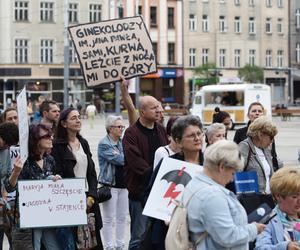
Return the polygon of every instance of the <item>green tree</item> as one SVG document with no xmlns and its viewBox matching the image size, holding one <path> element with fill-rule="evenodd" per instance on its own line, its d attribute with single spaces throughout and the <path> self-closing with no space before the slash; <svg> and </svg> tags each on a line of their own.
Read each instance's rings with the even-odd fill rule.
<svg viewBox="0 0 300 250">
<path fill-rule="evenodd" d="M 264 73 L 263 68 L 260 67 L 255 65 L 246 64 L 243 68 L 240 68 L 238 72 L 239 76 L 243 81 L 251 83 L 256 83 L 263 82 L 264 80 Z"/>
<path fill-rule="evenodd" d="M 204 79 L 206 84 L 214 84 L 218 82 L 219 81 L 218 72 L 219 72 L 215 64 L 213 63 L 206 63 L 193 69 L 194 76 Z"/>
</svg>

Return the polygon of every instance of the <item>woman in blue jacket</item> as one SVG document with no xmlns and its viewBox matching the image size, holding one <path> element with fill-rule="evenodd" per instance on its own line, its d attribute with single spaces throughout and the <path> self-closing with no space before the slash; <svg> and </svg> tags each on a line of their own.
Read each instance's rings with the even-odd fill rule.
<svg viewBox="0 0 300 250">
<path fill-rule="evenodd" d="M 98 156 L 100 171 L 99 182 L 105 185 L 111 186 L 111 190 L 112 198 L 102 204 L 103 226 L 102 232 L 103 236 L 104 248 L 108 250 L 125 250 L 125 241 L 124 241 L 126 222 L 126 216 L 128 212 L 128 192 L 125 185 L 123 176 L 124 156 L 121 137 L 125 127 L 122 117 L 110 115 L 106 120 L 106 128 L 107 134 L 100 142 L 98 146 Z M 116 238 L 116 247 L 114 249 L 112 227 L 114 218 L 116 222 L 115 232 Z"/>
<path fill-rule="evenodd" d="M 274 210 L 276 216 L 271 220 L 262 234 L 257 237 L 256 246 L 256 250 L 300 250 L 300 171 L 299 167 L 285 167 L 278 170 L 271 178 L 270 185 L 271 192 L 277 203 L 277 205 Z"/>
</svg>

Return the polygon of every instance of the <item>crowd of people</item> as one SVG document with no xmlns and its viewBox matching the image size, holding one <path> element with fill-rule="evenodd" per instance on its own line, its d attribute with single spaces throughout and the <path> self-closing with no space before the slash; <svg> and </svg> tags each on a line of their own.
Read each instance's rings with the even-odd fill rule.
<svg viewBox="0 0 300 250">
<path fill-rule="evenodd" d="M 99 177 L 96 171 L 88 141 L 81 134 L 81 116 L 76 108 L 71 107 L 61 111 L 58 104 L 51 100 L 44 100 L 40 105 L 40 121 L 31 123 L 29 127 L 29 157 L 23 165 L 19 157 L 11 164 L 9 148 L 19 143 L 18 124 L 18 113 L 16 108 L 8 108 L 3 112 L 0 127 L 0 168 L 2 210 L 17 188 L 18 180 L 51 180 L 56 181 L 66 178 L 84 178 L 86 183 L 86 195 L 87 217 L 91 212 L 94 216 L 94 230 L 95 243 L 90 249 L 124 250 L 128 242 L 125 242 L 126 216 L 130 214 L 130 238 L 128 250 L 166 249 L 165 240 L 168 229 L 168 222 L 143 215 L 143 209 L 160 168 L 165 157 L 187 162 L 203 167 L 203 171 L 192 178 L 183 191 L 182 200 L 186 204 L 189 235 L 192 242 L 197 242 L 196 249 L 218 250 L 223 249 L 248 249 L 251 241 L 256 241 L 256 249 L 300 249 L 300 170 L 295 167 L 284 167 L 277 156 L 274 138 L 278 132 L 275 124 L 264 115 L 264 107 L 258 102 L 250 104 L 248 112 L 249 122 L 246 127 L 237 130 L 233 141 L 228 140 L 227 132 L 233 125 L 228 113 L 217 108 L 211 125 L 205 130 L 199 118 L 195 116 L 170 117 L 165 128 L 162 104 L 152 96 L 141 96 L 137 112 L 128 93 L 125 80 L 121 79 L 121 90 L 123 103 L 128 111 L 129 126 L 125 131 L 125 124 L 122 116 L 108 115 L 105 120 L 106 135 L 98 143 Z M 18 221 L 19 217 L 15 212 L 8 226 L 0 226 L 0 239 L 1 249 L 4 233 L 12 250 L 36 249 L 65 250 L 83 249 L 79 242 L 78 227 L 73 226 L 25 229 L 19 228 Z M 276 204 L 274 211 L 276 215 L 267 225 L 257 222 L 248 223 L 246 210 L 239 201 L 233 185 L 235 173 L 253 171 L 257 173 L 259 193 L 272 195 Z M 97 188 L 99 184 L 110 187 L 111 198 L 100 205 L 97 199 Z M 91 127 L 93 126 L 95 110 L 91 108 Z M 198 243 L 197 237 L 204 232 L 206 236 Z M 14 204 L 18 204 L 18 195 L 14 195 Z"/>
</svg>

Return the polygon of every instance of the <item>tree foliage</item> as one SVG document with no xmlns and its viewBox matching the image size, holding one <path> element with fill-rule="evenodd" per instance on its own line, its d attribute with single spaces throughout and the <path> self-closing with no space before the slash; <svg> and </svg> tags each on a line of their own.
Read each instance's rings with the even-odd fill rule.
<svg viewBox="0 0 300 250">
<path fill-rule="evenodd" d="M 264 73 L 263 68 L 260 67 L 255 65 L 246 64 L 243 68 L 240 68 L 238 72 L 239 76 L 243 81 L 251 83 L 256 83 L 263 82 L 264 80 Z"/>
<path fill-rule="evenodd" d="M 215 64 L 213 63 L 207 63 L 197 67 L 194 69 L 193 70 L 194 75 L 200 78 L 203 78 L 207 80 L 206 83 L 209 84 L 217 83 L 219 81 L 218 74 L 218 70 Z"/>
</svg>

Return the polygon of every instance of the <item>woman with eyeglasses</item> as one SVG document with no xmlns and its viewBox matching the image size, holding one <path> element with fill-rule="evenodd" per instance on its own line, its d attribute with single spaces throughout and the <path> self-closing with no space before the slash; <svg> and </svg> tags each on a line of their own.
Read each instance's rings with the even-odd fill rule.
<svg viewBox="0 0 300 250">
<path fill-rule="evenodd" d="M 33 124 L 29 126 L 28 150 L 29 156 L 23 166 L 21 164 L 19 160 L 17 161 L 8 181 L 5 186 L 8 192 L 12 192 L 16 188 L 17 180 L 34 180 L 51 179 L 54 181 L 61 179 L 61 175 L 55 175 L 54 171 L 55 165 L 55 161 L 51 155 L 47 154 L 52 148 L 53 136 L 49 128 L 42 124 Z M 13 235 L 13 249 L 26 249 L 32 245 L 35 250 L 40 250 L 42 242 L 47 250 L 57 250 L 61 249 L 56 234 L 56 228 L 36 228 L 32 230 L 33 236 L 33 240 L 32 244 L 24 238 L 21 243 L 19 239 Z M 16 229 L 19 237 L 23 231 L 19 229 Z"/>
<path fill-rule="evenodd" d="M 95 169 L 95 165 L 92 159 L 92 156 L 88 142 L 80 135 L 81 127 L 81 122 L 80 115 L 77 109 L 73 108 L 68 108 L 61 112 L 59 118 L 56 130 L 55 139 L 52 152 L 56 163 L 56 173 L 65 178 L 85 178 L 86 184 L 87 209 L 89 214 L 94 213 L 95 217 L 95 232 L 97 241 L 97 245 L 94 249 L 103 249 L 100 234 L 100 230 L 102 227 L 102 223 L 100 209 L 97 200 L 97 177 Z M 64 247 L 64 249 L 74 249 L 77 237 L 76 228 L 64 228 L 58 232 Z"/>
<path fill-rule="evenodd" d="M 203 165 L 203 156 L 202 149 L 204 141 L 204 134 L 202 130 L 202 124 L 199 118 L 193 115 L 189 115 L 178 118 L 174 123 L 171 129 L 171 135 L 173 139 L 177 144 L 181 151 L 169 157 L 171 158 L 192 163 L 199 165 Z M 143 246 L 145 250 L 148 249 L 165 250 L 165 239 L 168 228 L 164 221 L 156 219 L 149 218 L 149 223 L 152 223 L 151 238 L 151 245 Z M 161 165 L 163 158 L 158 164 L 155 169 L 152 175 L 149 187 L 147 189 L 149 194 L 151 189 Z"/>
<path fill-rule="evenodd" d="M 124 122 L 121 116 L 110 115 L 106 119 L 105 128 L 106 126 L 107 135 L 99 142 L 98 149 L 98 157 L 100 170 L 99 181 L 101 184 L 110 186 L 112 196 L 110 200 L 102 203 L 103 228 L 102 232 L 104 249 L 109 250 L 125 250 L 125 241 L 126 217 L 128 210 L 128 193 L 124 181 L 124 155 L 121 138 L 124 130 L 125 129 Z M 113 242 L 113 222 L 115 219 L 115 227 L 116 243 Z"/>
<path fill-rule="evenodd" d="M 240 152 L 245 159 L 243 171 L 256 171 L 258 178 L 259 192 L 262 193 L 270 194 L 270 178 L 274 172 L 271 153 L 269 147 L 272 143 L 274 138 L 278 132 L 277 128 L 266 116 L 262 116 L 255 119 L 250 125 L 247 132 L 247 138 L 243 141 L 239 143 L 239 148 Z"/>
</svg>

